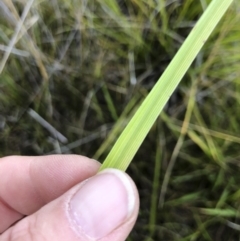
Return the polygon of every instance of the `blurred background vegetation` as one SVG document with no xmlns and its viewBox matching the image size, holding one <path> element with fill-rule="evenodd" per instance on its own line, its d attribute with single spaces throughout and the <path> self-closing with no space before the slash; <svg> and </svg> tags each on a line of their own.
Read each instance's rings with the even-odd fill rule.
<svg viewBox="0 0 240 241">
<path fill-rule="evenodd" d="M 211 1 L 206 0 L 33 0 L 1 0 L 0 5 L 0 155 L 38 155 L 75 153 L 95 158 L 102 162 L 125 126 L 140 104 L 152 88 L 171 60 L 198 19 Z M 137 223 L 128 240 L 132 241 L 139 240 L 189 241 L 196 240 L 240 240 L 240 70 L 240 2 L 236 0 L 213 33 L 196 59 L 153 127 L 138 152 L 128 170 L 138 187 L 141 200 L 141 209 Z"/>
</svg>

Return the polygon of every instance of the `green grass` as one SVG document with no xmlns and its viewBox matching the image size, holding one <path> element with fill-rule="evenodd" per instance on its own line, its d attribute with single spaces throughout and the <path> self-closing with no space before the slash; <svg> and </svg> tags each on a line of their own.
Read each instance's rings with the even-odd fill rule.
<svg viewBox="0 0 240 241">
<path fill-rule="evenodd" d="M 134 156 L 159 115 L 163 109 L 187 71 L 203 46 L 233 1 L 231 0 L 214 0 L 209 5 L 195 25 L 182 45 L 151 91 L 145 99 L 118 139 L 116 143 L 111 150 L 106 159 L 101 166 L 100 170 L 107 168 L 116 168 L 125 171 L 131 162 Z M 177 149 L 181 149 L 182 142 L 184 137 L 182 135 L 178 143 L 179 144 Z M 191 115 L 191 113 L 186 113 L 187 118 L 186 122 L 188 122 Z M 187 126 L 183 125 L 183 131 L 186 135 Z M 195 92 L 194 94 L 191 103 L 194 103 Z M 174 161 L 170 159 L 171 167 Z"/>
<path fill-rule="evenodd" d="M 16 42 L 0 76 L 0 150 L 1 156 L 16 154 L 27 155 L 41 155 L 51 153 L 74 153 L 94 157 L 101 161 L 105 159 L 120 134 L 174 56 L 210 1 L 206 0 L 164 1 L 117 1 L 77 1 L 43 1 L 35 0 L 17 37 Z M 139 188 L 141 202 L 141 208 L 138 221 L 128 240 L 240 240 L 239 230 L 240 184 L 239 172 L 240 114 L 240 57 L 239 50 L 240 28 L 239 0 L 232 5 L 207 42 L 170 99 L 164 110 L 151 129 L 128 170 Z M 21 2 L 4 1 L 0 3 L 0 12 L 5 6 L 5 15 L 0 13 L 0 49 L 6 48 L 10 43 L 25 7 Z M 68 143 L 62 143 L 51 133 L 28 114 L 31 108 L 68 139 Z M 5 52 L 1 50 L 1 60 Z"/>
</svg>

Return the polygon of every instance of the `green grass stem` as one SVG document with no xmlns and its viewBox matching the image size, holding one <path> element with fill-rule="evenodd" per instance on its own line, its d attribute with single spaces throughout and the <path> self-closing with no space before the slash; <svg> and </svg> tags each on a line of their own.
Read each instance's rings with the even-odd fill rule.
<svg viewBox="0 0 240 241">
<path fill-rule="evenodd" d="M 165 71 L 154 87 L 127 126 L 111 150 L 101 167 L 100 170 L 107 168 L 116 168 L 122 170 L 126 170 L 135 154 L 139 148 L 152 126 L 177 86 L 192 63 L 195 58 L 222 17 L 229 7 L 233 0 L 213 0 L 205 11 L 200 19 L 194 27 L 185 41 Z"/>
</svg>

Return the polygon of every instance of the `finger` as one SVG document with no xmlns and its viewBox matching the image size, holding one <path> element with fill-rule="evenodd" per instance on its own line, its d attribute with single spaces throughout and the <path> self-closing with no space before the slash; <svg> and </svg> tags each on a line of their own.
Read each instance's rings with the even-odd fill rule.
<svg viewBox="0 0 240 241">
<path fill-rule="evenodd" d="M 10 226 L 10 225 L 24 216 L 31 214 L 49 202 L 60 196 L 76 184 L 96 174 L 100 164 L 93 160 L 86 157 L 74 155 L 51 155 L 53 156 L 31 157 L 21 157 L 13 156 L 0 159 L 0 175 L 1 179 L 0 190 L 0 215 L 1 219 L 0 226 L 0 233 Z"/>
<path fill-rule="evenodd" d="M 21 240 L 30 241 L 33 236 L 36 240 L 57 241 L 63 241 L 67 240 L 78 241 L 88 241 L 92 240 L 111 241 L 124 241 L 131 230 L 136 220 L 139 207 L 139 199 L 135 185 L 129 177 L 124 173 L 120 171 L 112 169 L 108 169 L 99 174 L 75 186 L 68 192 L 52 202 L 48 204 L 34 214 L 25 218 L 9 229 L 2 235 L 2 240 L 10 241 L 10 240 Z"/>
</svg>

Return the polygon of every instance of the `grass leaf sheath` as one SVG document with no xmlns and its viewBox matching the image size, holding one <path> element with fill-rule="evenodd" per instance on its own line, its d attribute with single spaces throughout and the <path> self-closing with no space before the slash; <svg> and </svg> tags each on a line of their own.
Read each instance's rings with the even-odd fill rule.
<svg viewBox="0 0 240 241">
<path fill-rule="evenodd" d="M 188 69 L 206 41 L 232 2 L 234 0 L 213 0 L 208 7 L 192 30 L 187 38 L 167 68 L 154 87 L 124 130 L 111 150 L 101 167 L 100 170 L 107 168 L 116 168 L 125 171 L 145 138 L 147 134 L 164 107 L 167 102 Z"/>
</svg>

